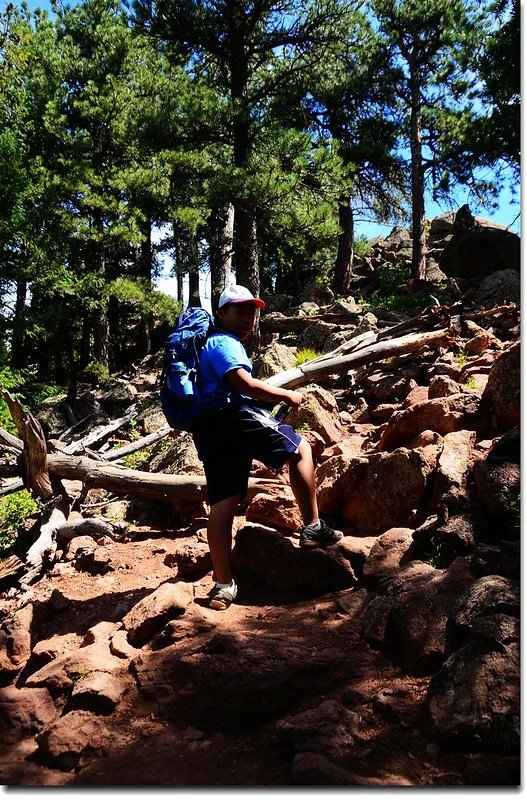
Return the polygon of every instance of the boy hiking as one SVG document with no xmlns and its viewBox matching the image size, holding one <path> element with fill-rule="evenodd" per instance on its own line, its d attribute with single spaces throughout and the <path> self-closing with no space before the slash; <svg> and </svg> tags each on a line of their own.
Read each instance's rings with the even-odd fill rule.
<svg viewBox="0 0 527 800">
<path fill-rule="evenodd" d="M 342 538 L 342 533 L 334 530 L 319 518 L 311 446 L 292 427 L 277 421 L 258 403 L 272 405 L 283 402 L 296 409 L 303 399 L 299 392 L 271 386 L 252 376 L 252 364 L 242 344 L 253 331 L 257 309 L 265 306 L 264 301 L 254 297 L 246 287 L 236 285 L 228 288 L 221 294 L 215 320 L 216 327 L 205 343 L 200 358 L 200 386 L 204 400 L 204 408 L 193 436 L 199 456 L 203 462 L 207 483 L 210 507 L 207 534 L 216 583 L 210 594 L 210 607 L 217 610 L 226 610 L 236 597 L 237 587 L 231 572 L 232 527 L 237 504 L 246 496 L 251 463 L 254 458 L 276 470 L 288 463 L 290 484 L 304 521 L 300 537 L 300 547 L 322 547 L 336 543 Z"/>
</svg>

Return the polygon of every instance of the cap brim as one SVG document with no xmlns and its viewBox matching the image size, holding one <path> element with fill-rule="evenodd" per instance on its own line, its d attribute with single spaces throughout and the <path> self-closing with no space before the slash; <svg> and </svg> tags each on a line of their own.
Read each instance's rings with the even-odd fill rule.
<svg viewBox="0 0 527 800">
<path fill-rule="evenodd" d="M 260 309 L 264 308 L 266 304 L 262 299 L 258 298 L 246 298 L 242 299 L 232 300 L 226 302 L 235 304 L 246 303 L 251 303 L 256 307 Z"/>
</svg>

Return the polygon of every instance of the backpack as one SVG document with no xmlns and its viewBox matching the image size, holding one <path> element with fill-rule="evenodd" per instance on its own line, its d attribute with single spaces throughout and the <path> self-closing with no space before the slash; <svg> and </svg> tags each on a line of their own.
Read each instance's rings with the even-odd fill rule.
<svg viewBox="0 0 527 800">
<path fill-rule="evenodd" d="M 213 321 L 211 315 L 201 307 L 188 307 L 177 319 L 174 329 L 165 342 L 164 358 L 160 381 L 160 393 L 161 407 L 170 426 L 175 429 L 192 432 L 199 416 L 203 403 L 199 382 L 198 369 L 201 352 L 207 338 L 213 328 Z"/>
</svg>

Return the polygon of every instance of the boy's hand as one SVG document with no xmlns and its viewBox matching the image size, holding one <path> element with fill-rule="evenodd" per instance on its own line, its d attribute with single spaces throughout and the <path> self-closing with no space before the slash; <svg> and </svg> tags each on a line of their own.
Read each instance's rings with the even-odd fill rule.
<svg viewBox="0 0 527 800">
<path fill-rule="evenodd" d="M 293 391 L 289 391 L 286 398 L 284 398 L 287 403 L 294 408 L 298 408 L 302 401 L 303 395 L 299 392 Z"/>
</svg>

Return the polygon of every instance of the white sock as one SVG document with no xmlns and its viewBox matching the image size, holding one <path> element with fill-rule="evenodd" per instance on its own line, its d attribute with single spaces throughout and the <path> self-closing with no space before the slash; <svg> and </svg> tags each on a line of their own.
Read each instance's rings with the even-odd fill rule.
<svg viewBox="0 0 527 800">
<path fill-rule="evenodd" d="M 232 578 L 231 582 L 227 583 L 222 583 L 216 582 L 215 586 L 220 589 L 227 588 L 233 588 L 235 584 L 234 580 Z"/>
<path fill-rule="evenodd" d="M 311 524 L 310 527 L 314 529 L 315 530 L 320 530 L 321 528 L 321 522 L 319 518 L 317 521 L 317 522 Z"/>
</svg>

